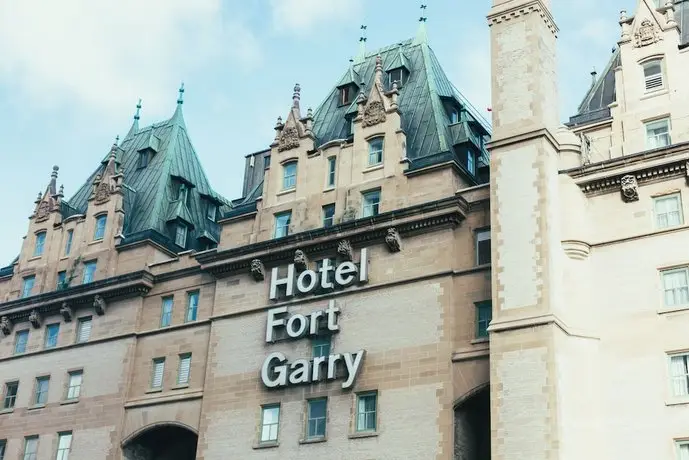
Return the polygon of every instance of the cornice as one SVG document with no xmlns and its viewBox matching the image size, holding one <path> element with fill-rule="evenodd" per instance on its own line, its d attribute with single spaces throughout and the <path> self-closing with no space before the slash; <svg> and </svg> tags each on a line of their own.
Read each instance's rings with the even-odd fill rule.
<svg viewBox="0 0 689 460">
<path fill-rule="evenodd" d="M 489 27 L 532 13 L 537 13 L 543 20 L 547 28 L 557 37 L 559 30 L 549 10 L 541 0 L 532 0 L 530 2 L 516 6 L 512 6 L 508 3 L 502 6 L 493 7 L 487 18 Z"/>
</svg>

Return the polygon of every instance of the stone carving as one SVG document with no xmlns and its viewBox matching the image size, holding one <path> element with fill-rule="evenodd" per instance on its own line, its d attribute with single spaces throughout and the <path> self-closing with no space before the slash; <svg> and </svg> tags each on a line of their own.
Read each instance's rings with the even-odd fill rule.
<svg viewBox="0 0 689 460">
<path fill-rule="evenodd" d="M 6 316 L 2 316 L 0 319 L 0 329 L 5 336 L 9 336 L 10 335 L 12 331 L 13 325 L 12 321 Z"/>
<path fill-rule="evenodd" d="M 37 329 L 41 327 L 42 318 L 40 314 L 37 310 L 36 311 L 35 309 L 31 311 L 28 319 L 32 326 Z"/>
<path fill-rule="evenodd" d="M 353 249 L 351 243 L 347 240 L 341 240 L 338 244 L 337 253 L 345 260 L 350 262 L 353 258 Z"/>
<path fill-rule="evenodd" d="M 364 128 L 365 127 L 376 125 L 376 124 L 385 122 L 386 118 L 385 108 L 382 101 L 372 101 L 365 106 L 362 124 Z"/>
<path fill-rule="evenodd" d="M 107 178 L 104 178 L 101 183 L 97 186 L 95 194 L 95 204 L 101 204 L 106 203 L 110 198 L 110 188 L 107 182 Z"/>
<path fill-rule="evenodd" d="M 48 202 L 46 201 L 42 201 L 39 205 L 36 213 L 36 217 L 35 221 L 38 222 L 44 221 L 48 219 L 50 211 L 50 206 Z"/>
<path fill-rule="evenodd" d="M 253 259 L 251 262 L 251 267 L 250 272 L 255 281 L 263 281 L 265 278 L 265 267 L 260 259 Z"/>
<path fill-rule="evenodd" d="M 621 178 L 621 190 L 622 198 L 624 202 L 633 202 L 639 200 L 638 189 L 638 184 L 635 175 L 626 175 Z"/>
<path fill-rule="evenodd" d="M 295 252 L 294 259 L 294 263 L 297 269 L 301 271 L 306 270 L 308 267 L 308 259 L 304 251 L 299 249 L 298 248 Z"/>
<path fill-rule="evenodd" d="M 399 252 L 401 249 L 401 238 L 398 232 L 395 228 L 389 228 L 385 237 L 385 241 L 388 247 L 391 252 Z"/>
<path fill-rule="evenodd" d="M 289 150 L 300 146 L 298 129 L 294 126 L 293 126 L 283 128 L 279 141 L 278 150 L 279 152 Z"/>
<path fill-rule="evenodd" d="M 644 19 L 641 23 L 637 30 L 634 34 L 634 47 L 643 47 L 657 42 L 662 40 L 662 36 L 658 27 L 649 19 Z"/>
<path fill-rule="evenodd" d="M 344 212 L 341 218 L 341 222 L 346 222 L 351 221 L 356 219 L 356 210 L 352 207 L 347 207 Z"/>
<path fill-rule="evenodd" d="M 104 315 L 106 311 L 107 307 L 107 305 L 104 299 L 99 295 L 95 295 L 94 299 L 93 306 L 97 314 L 100 316 Z"/>
<path fill-rule="evenodd" d="M 66 302 L 63 302 L 63 303 L 60 309 L 60 313 L 65 321 L 66 322 L 71 322 L 73 318 L 73 311 Z"/>
</svg>

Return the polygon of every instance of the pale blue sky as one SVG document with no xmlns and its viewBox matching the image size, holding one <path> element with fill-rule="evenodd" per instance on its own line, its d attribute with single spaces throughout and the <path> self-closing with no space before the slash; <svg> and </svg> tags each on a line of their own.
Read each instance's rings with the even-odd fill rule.
<svg viewBox="0 0 689 460">
<path fill-rule="evenodd" d="M 174 109 L 180 80 L 186 82 L 184 113 L 190 136 L 214 188 L 229 199 L 240 197 L 244 155 L 264 148 L 273 140 L 276 116 L 287 116 L 294 82 L 302 85 L 302 107 L 316 107 L 339 78 L 358 49 L 359 24 L 367 23 L 369 51 L 414 36 L 418 27 L 419 0 L 121 0 L 117 2 L 94 2 L 90 0 L 62 0 L 54 3 L 37 0 L 0 0 L 0 195 L 4 204 L 0 232 L 0 267 L 10 262 L 18 253 L 38 191 L 45 190 L 53 164 L 61 166 L 58 182 L 64 184 L 67 198 L 73 194 L 108 151 L 116 135 L 124 136 L 130 127 L 137 99 L 143 97 L 142 126 L 170 117 Z M 453 84 L 489 119 L 486 108 L 490 106 L 489 31 L 485 17 L 491 0 L 426 0 L 429 42 Z M 619 35 L 619 11 L 625 7 L 632 15 L 637 0 L 554 0 L 556 21 L 561 29 L 559 43 L 561 111 L 563 121 L 574 112 L 591 81 L 590 72 L 594 66 L 601 72 Z"/>
</svg>

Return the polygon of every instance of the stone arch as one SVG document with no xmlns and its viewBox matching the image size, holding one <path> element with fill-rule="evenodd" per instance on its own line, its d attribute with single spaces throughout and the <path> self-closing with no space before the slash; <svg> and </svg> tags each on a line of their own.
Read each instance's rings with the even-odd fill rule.
<svg viewBox="0 0 689 460">
<path fill-rule="evenodd" d="M 454 460 L 490 460 L 491 456 L 490 447 L 491 442 L 490 405 L 490 386 L 488 382 L 477 386 L 456 400 L 454 406 Z"/>
<path fill-rule="evenodd" d="M 127 436 L 121 443 L 124 460 L 194 460 L 196 456 L 196 451 L 198 440 L 198 432 L 193 428 L 181 422 L 170 421 L 153 423 L 139 429 Z"/>
</svg>

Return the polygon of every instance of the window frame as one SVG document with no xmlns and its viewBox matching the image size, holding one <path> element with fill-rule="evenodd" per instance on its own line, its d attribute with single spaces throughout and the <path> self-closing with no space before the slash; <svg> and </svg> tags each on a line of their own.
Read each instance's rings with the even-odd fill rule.
<svg viewBox="0 0 689 460">
<path fill-rule="evenodd" d="M 650 93 L 662 90 L 666 88 L 665 67 L 663 57 L 654 56 L 640 63 L 644 82 L 644 87 L 645 93 Z M 646 70 L 656 64 L 659 66 L 659 72 L 651 75 L 650 76 L 646 75 Z M 649 82 L 653 83 L 653 81 L 659 79 L 661 84 L 649 87 Z"/>
<path fill-rule="evenodd" d="M 188 235 L 188 227 L 184 224 L 178 221 L 175 225 L 175 236 L 174 241 L 175 245 L 184 249 L 187 245 Z"/>
<path fill-rule="evenodd" d="M 26 353 L 26 349 L 28 344 L 29 334 L 29 329 L 24 329 L 16 332 L 15 334 L 14 355 Z M 23 342 L 23 347 L 21 351 L 18 351 L 18 344 L 20 343 L 19 336 L 27 338 Z"/>
<path fill-rule="evenodd" d="M 100 241 L 104 240 L 107 223 L 107 217 L 108 217 L 107 213 L 105 213 L 94 216 L 95 220 L 95 225 L 94 232 L 93 241 Z"/>
<path fill-rule="evenodd" d="M 67 278 L 67 274 L 66 270 L 60 270 L 62 271 L 58 271 L 57 275 L 56 286 L 56 291 L 62 289 L 67 287 L 62 285 L 66 284 L 65 283 Z"/>
<path fill-rule="evenodd" d="M 6 439 L 0 439 L 0 460 L 4 460 L 6 451 L 7 441 Z"/>
<path fill-rule="evenodd" d="M 85 316 L 77 319 L 77 323 L 75 343 L 85 343 L 90 340 L 93 324 L 92 316 Z M 84 324 L 89 322 L 88 335 L 85 340 L 81 340 L 82 334 L 84 330 Z"/>
<path fill-rule="evenodd" d="M 492 261 L 492 244 L 491 231 L 490 227 L 483 227 L 475 230 L 475 255 L 476 265 L 478 266 L 490 264 Z M 488 262 L 481 260 L 479 248 L 482 241 L 489 241 L 489 246 L 491 250 L 488 253 Z M 485 240 L 480 237 L 485 234 L 489 235 Z"/>
<path fill-rule="evenodd" d="M 378 426 L 378 391 L 368 391 L 366 392 L 356 393 L 355 404 L 356 404 L 354 426 L 356 433 L 373 433 L 377 432 Z M 370 398 L 370 397 L 374 398 L 374 412 L 368 411 L 360 412 L 360 401 L 364 398 Z M 367 428 L 367 415 L 373 413 L 373 429 Z M 365 427 L 361 429 L 360 421 L 361 415 L 364 415 L 364 423 Z"/>
<path fill-rule="evenodd" d="M 661 270 L 660 270 L 662 302 L 663 307 L 672 309 L 675 308 L 680 308 L 689 305 L 689 267 L 679 267 Z M 686 288 L 687 291 L 687 302 L 683 302 L 670 304 L 667 303 L 667 292 L 669 291 L 665 286 L 665 276 L 674 274 L 684 272 L 685 285 L 678 288 L 672 288 L 673 295 L 673 299 L 677 296 L 676 292 Z"/>
<path fill-rule="evenodd" d="M 390 89 L 392 89 L 393 85 L 393 84 L 396 80 L 398 84 L 398 88 L 401 88 L 404 84 L 404 68 L 400 67 L 392 69 L 391 69 L 387 72 L 388 74 L 388 84 Z M 399 73 L 399 79 L 394 79 L 393 76 L 394 73 Z"/>
<path fill-rule="evenodd" d="M 352 103 L 354 99 L 353 94 L 356 91 L 353 91 L 353 85 L 350 84 L 340 87 L 339 96 L 339 106 L 344 106 Z"/>
<path fill-rule="evenodd" d="M 334 226 L 335 222 L 335 211 L 336 207 L 335 203 L 333 203 L 322 206 L 323 223 L 323 227 L 326 228 Z M 332 213 L 328 218 L 328 211 L 332 211 Z"/>
<path fill-rule="evenodd" d="M 150 383 L 150 390 L 162 390 L 164 383 L 165 365 L 166 357 L 157 357 L 152 359 L 152 363 Z M 161 364 L 160 380 L 160 384 L 156 386 L 156 382 L 157 366 Z"/>
<path fill-rule="evenodd" d="M 460 113 L 458 109 L 454 108 L 453 107 L 450 111 L 449 116 L 450 125 L 460 123 Z"/>
<path fill-rule="evenodd" d="M 37 460 L 38 456 L 39 439 L 39 435 L 33 435 L 29 436 L 24 436 L 24 446 L 22 452 L 22 460 Z M 28 452 L 29 442 L 35 442 L 35 444 L 32 444 L 33 452 Z"/>
<path fill-rule="evenodd" d="M 73 370 L 67 372 L 67 379 L 64 399 L 67 401 L 78 401 L 80 397 L 83 386 L 84 373 L 82 368 L 81 369 Z M 72 378 L 79 376 L 79 385 L 72 385 Z"/>
<path fill-rule="evenodd" d="M 672 145 L 672 138 L 671 133 L 672 129 L 670 116 L 659 118 L 643 122 L 644 126 L 646 146 L 647 149 L 653 149 L 664 148 Z M 662 124 L 664 124 L 667 130 L 666 137 L 667 135 L 667 144 L 661 145 L 656 141 L 663 135 L 654 134 L 652 136 L 648 131 L 658 127 Z"/>
<path fill-rule="evenodd" d="M 13 409 L 16 405 L 17 398 L 19 385 L 20 383 L 18 379 L 10 380 L 5 382 L 3 386 L 2 401 L 2 410 L 8 410 Z M 14 394 L 10 396 L 10 388 L 14 388 Z"/>
<path fill-rule="evenodd" d="M 368 161 L 367 163 L 368 167 L 373 167 L 381 165 L 384 163 L 385 140 L 384 136 L 377 135 L 367 139 L 368 153 Z M 373 144 L 378 142 L 380 140 L 380 149 L 373 149 Z M 371 161 L 373 157 L 376 161 Z"/>
<path fill-rule="evenodd" d="M 259 430 L 259 444 L 276 444 L 279 442 L 280 426 L 281 405 L 278 402 L 273 404 L 266 404 L 261 406 L 261 416 Z M 267 424 L 266 425 L 265 420 L 266 412 L 273 409 L 277 409 L 277 421 L 273 423 Z M 269 427 L 268 432 L 268 439 L 264 439 L 264 428 Z M 275 426 L 275 434 L 274 439 L 272 439 L 271 428 L 269 428 Z"/>
<path fill-rule="evenodd" d="M 83 267 L 84 265 L 82 276 L 82 284 L 86 284 L 94 282 L 95 275 L 97 268 L 97 260 L 92 260 L 84 262 Z M 91 274 L 90 275 L 87 281 L 87 274 Z"/>
<path fill-rule="evenodd" d="M 382 193 L 381 189 L 375 189 L 362 192 L 362 217 L 374 217 L 380 214 L 380 207 L 382 199 Z M 368 197 L 377 195 L 377 202 L 368 201 Z M 367 209 L 371 208 L 371 211 L 367 213 Z"/>
<path fill-rule="evenodd" d="M 319 398 L 307 399 L 306 422 L 306 429 L 305 438 L 308 440 L 321 439 L 325 439 L 327 436 L 328 403 L 328 397 L 321 397 Z M 317 403 L 324 403 L 324 413 L 322 417 L 312 417 L 312 405 Z M 318 435 L 318 421 L 322 421 L 323 433 Z M 311 427 L 311 421 L 315 422 L 314 434 L 312 434 Z"/>
<path fill-rule="evenodd" d="M 68 460 L 71 452 L 71 446 L 73 439 L 73 431 L 67 431 L 65 432 L 58 432 L 57 448 L 55 460 Z M 62 439 L 68 437 L 69 441 L 67 447 L 61 447 L 61 443 Z"/>
<path fill-rule="evenodd" d="M 334 188 L 336 185 L 336 172 L 337 156 L 331 156 L 327 158 L 327 169 L 326 184 L 326 188 Z"/>
<path fill-rule="evenodd" d="M 22 281 L 22 285 L 21 298 L 27 298 L 31 296 L 35 283 L 36 276 L 34 274 L 23 277 Z M 29 287 L 27 291 L 27 286 Z"/>
<path fill-rule="evenodd" d="M 188 386 L 190 382 L 191 372 L 192 352 L 184 353 L 178 355 L 179 360 L 178 364 L 177 381 L 177 386 Z M 182 376 L 182 368 L 183 370 L 182 364 L 184 360 L 188 360 L 188 363 L 186 375 Z M 181 378 L 184 377 L 184 379 Z"/>
<path fill-rule="evenodd" d="M 33 403 L 32 406 L 43 406 L 47 404 L 48 400 L 50 385 L 50 375 L 43 375 L 35 378 L 34 391 L 32 399 Z M 42 387 L 43 382 L 45 385 L 45 389 L 43 392 Z"/>
<path fill-rule="evenodd" d="M 321 335 L 314 337 L 311 341 L 311 346 L 312 358 L 321 357 L 326 357 L 330 355 L 332 351 L 332 339 L 331 335 Z M 317 349 L 319 349 L 321 354 L 317 354 Z"/>
<path fill-rule="evenodd" d="M 215 222 L 217 218 L 218 205 L 214 203 L 210 201 L 209 201 L 207 205 L 206 214 L 206 218 L 211 221 Z"/>
<path fill-rule="evenodd" d="M 682 198 L 680 192 L 667 194 L 653 197 L 653 206 L 654 224 L 655 228 L 659 230 L 671 228 L 683 225 L 684 223 L 683 208 Z M 669 223 L 669 218 L 670 212 L 659 213 L 658 208 L 659 203 L 668 201 L 672 199 L 676 199 L 677 205 L 678 223 L 673 224 Z M 666 216 L 667 223 L 665 225 L 661 225 L 658 220 L 661 215 Z"/>
<path fill-rule="evenodd" d="M 174 306 L 174 295 L 166 296 L 161 298 L 161 307 L 160 328 L 172 326 L 172 318 Z M 166 311 L 166 306 L 168 300 L 169 302 L 169 311 Z"/>
<path fill-rule="evenodd" d="M 682 447 L 687 446 L 687 450 L 689 450 L 689 439 L 679 439 L 674 441 L 677 457 L 675 457 L 679 460 L 682 460 Z"/>
<path fill-rule="evenodd" d="M 292 211 L 290 209 L 289 211 L 285 211 L 274 214 L 274 228 L 273 239 L 282 238 L 288 236 L 290 233 L 289 228 L 291 224 Z M 284 225 L 279 225 L 281 217 L 285 217 L 288 219 Z M 284 229 L 284 234 L 282 234 L 278 229 Z"/>
<path fill-rule="evenodd" d="M 200 290 L 187 291 L 187 305 L 185 313 L 185 323 L 193 322 L 197 321 L 198 317 L 198 310 L 200 299 Z M 196 303 L 193 309 L 192 308 L 191 299 L 196 298 Z M 193 318 L 190 319 L 189 316 L 193 310 Z"/>
<path fill-rule="evenodd" d="M 70 228 L 67 232 L 65 244 L 64 249 L 64 255 L 66 256 L 70 254 L 71 252 L 73 242 L 73 238 L 74 230 Z"/>
<path fill-rule="evenodd" d="M 466 162 L 467 166 L 467 170 L 468 170 L 470 174 L 475 175 L 476 173 L 476 153 L 470 149 L 468 149 L 467 152 L 467 160 Z"/>
<path fill-rule="evenodd" d="M 40 257 L 44 254 L 45 244 L 47 237 L 47 230 L 42 230 L 35 233 L 34 250 L 33 257 Z"/>
<path fill-rule="evenodd" d="M 283 170 L 282 179 L 282 189 L 283 191 L 296 189 L 297 183 L 297 177 L 298 169 L 296 160 L 293 160 L 282 163 Z M 293 170 L 293 174 L 289 173 Z"/>
<path fill-rule="evenodd" d="M 489 338 L 489 334 L 487 330 L 492 320 L 492 300 L 485 300 L 483 301 L 475 302 L 475 318 L 476 324 L 475 335 L 475 339 L 485 339 Z M 481 315 L 487 311 L 489 316 L 487 317 Z M 485 322 L 485 326 L 481 325 Z"/>
<path fill-rule="evenodd" d="M 58 344 L 59 335 L 60 327 L 60 323 L 52 323 L 46 325 L 45 330 L 45 334 L 43 344 L 43 349 L 49 349 L 56 348 Z M 51 338 L 51 330 L 55 330 L 54 341 L 49 343 L 49 341 Z"/>
</svg>

